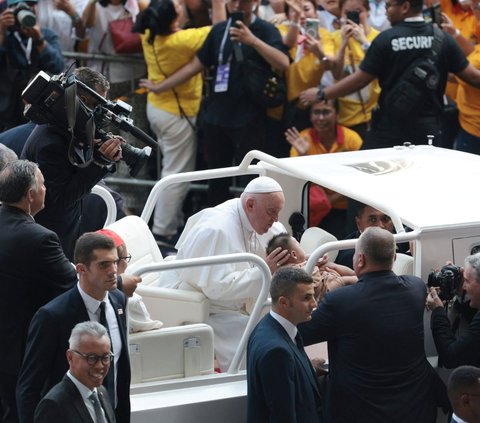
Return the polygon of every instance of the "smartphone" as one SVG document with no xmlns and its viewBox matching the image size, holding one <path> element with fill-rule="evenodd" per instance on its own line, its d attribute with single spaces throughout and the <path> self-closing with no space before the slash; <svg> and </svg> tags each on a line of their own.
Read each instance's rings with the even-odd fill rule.
<svg viewBox="0 0 480 423">
<path fill-rule="evenodd" d="M 347 19 L 358 25 L 360 24 L 360 20 L 359 13 L 358 11 L 347 11 L 346 15 Z"/>
<path fill-rule="evenodd" d="M 318 33 L 319 29 L 319 19 L 307 18 L 305 21 L 305 33 L 309 35 L 316 39 L 320 38 L 319 37 Z"/>
<path fill-rule="evenodd" d="M 432 21 L 438 25 L 440 25 L 442 22 L 442 13 L 440 4 L 435 4 L 435 5 L 431 7 L 431 9 Z"/>
<path fill-rule="evenodd" d="M 231 24 L 233 26 L 238 26 L 234 23 L 237 21 L 245 22 L 244 21 L 244 12 L 240 11 L 235 11 L 237 12 L 232 12 L 230 15 L 231 21 L 232 19 Z"/>
</svg>

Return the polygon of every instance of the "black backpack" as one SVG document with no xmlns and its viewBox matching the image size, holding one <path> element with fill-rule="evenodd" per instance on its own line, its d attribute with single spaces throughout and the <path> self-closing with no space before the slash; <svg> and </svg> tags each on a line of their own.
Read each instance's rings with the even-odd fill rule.
<svg viewBox="0 0 480 423">
<path fill-rule="evenodd" d="M 438 70 L 438 58 L 444 36 L 443 31 L 436 27 L 432 27 L 434 36 L 430 53 L 423 57 L 419 57 L 410 63 L 399 79 L 392 88 L 385 96 L 382 103 L 384 110 L 390 116 L 398 120 L 402 120 L 411 119 L 414 114 L 422 110 L 427 100 L 432 100 L 436 108 L 440 111 L 442 107 L 436 95 L 436 90 L 440 81 L 440 74 Z"/>
</svg>

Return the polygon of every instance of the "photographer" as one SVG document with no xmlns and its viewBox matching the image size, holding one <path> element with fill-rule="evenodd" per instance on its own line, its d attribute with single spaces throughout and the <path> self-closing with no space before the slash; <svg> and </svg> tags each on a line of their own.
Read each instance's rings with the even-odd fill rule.
<svg viewBox="0 0 480 423">
<path fill-rule="evenodd" d="M 57 233 L 60 239 L 64 252 L 68 258 L 73 259 L 73 250 L 75 242 L 80 234 L 80 220 L 82 216 L 82 200 L 90 191 L 107 173 L 107 168 L 96 161 L 83 168 L 72 164 L 69 160 L 69 153 L 70 135 L 64 130 L 56 126 L 46 124 L 37 126 L 30 135 L 22 152 L 22 157 L 38 163 L 41 170 L 44 175 L 47 192 L 45 203 L 45 207 L 36 217 L 37 222 Z M 76 69 L 74 73 L 77 79 L 82 82 L 105 98 L 109 87 L 109 82 L 103 75 L 91 69 L 85 67 Z M 118 161 L 122 156 L 122 150 L 121 146 L 124 141 L 120 136 L 113 136 L 102 143 L 98 150 L 103 156 L 112 161 Z M 97 101 L 92 96 L 80 91 L 77 95 L 90 108 L 95 108 Z M 82 149 L 75 154 L 83 154 Z"/>
<path fill-rule="evenodd" d="M 36 0 L 30 0 L 25 3 L 18 0 L 7 0 L 8 7 L 0 16 L 0 132 L 25 122 L 23 115 L 23 104 L 21 98 L 21 93 L 26 86 L 32 76 L 41 70 L 52 73 L 60 73 L 64 66 L 64 62 L 57 35 L 52 31 L 46 28 L 41 28 L 36 19 L 35 12 Z"/>
<path fill-rule="evenodd" d="M 436 287 L 431 287 L 427 299 L 427 308 L 432 310 L 431 321 L 431 327 L 439 358 L 445 368 L 451 368 L 463 365 L 469 365 L 480 366 L 480 313 L 477 311 L 468 327 L 464 330 L 460 336 L 456 336 L 449 319 L 441 297 L 443 292 L 438 293 Z M 470 307 L 476 309 L 480 308 L 480 253 L 469 256 L 465 259 L 463 273 L 463 288 L 470 299 Z M 460 279 L 461 277 L 462 269 L 460 269 Z"/>
</svg>

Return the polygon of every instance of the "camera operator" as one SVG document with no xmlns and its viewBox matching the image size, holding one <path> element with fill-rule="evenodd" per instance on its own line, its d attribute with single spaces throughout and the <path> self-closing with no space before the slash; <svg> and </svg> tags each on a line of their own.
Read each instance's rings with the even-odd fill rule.
<svg viewBox="0 0 480 423">
<path fill-rule="evenodd" d="M 73 251 L 75 242 L 80 234 L 80 221 L 82 214 L 82 200 L 98 182 L 105 176 L 108 171 L 107 167 L 95 161 L 85 167 L 79 167 L 72 164 L 69 160 L 69 151 L 70 134 L 56 126 L 46 124 L 37 126 L 30 135 L 22 152 L 22 157 L 38 163 L 41 170 L 44 175 L 47 192 L 45 203 L 45 207 L 36 217 L 37 222 L 57 233 L 66 256 L 73 260 Z M 107 79 L 101 74 L 91 69 L 85 67 L 76 69 L 74 73 L 77 79 L 82 82 L 105 98 L 110 85 Z M 122 145 L 125 141 L 120 136 L 113 136 L 102 143 L 98 151 L 111 161 L 117 162 L 122 156 Z M 90 94 L 83 94 L 79 91 L 78 96 L 89 108 L 95 108 L 97 101 Z M 82 150 L 75 153 L 81 154 Z"/>
<path fill-rule="evenodd" d="M 48 28 L 41 28 L 37 21 L 35 14 L 35 5 L 38 0 L 29 0 L 25 3 L 18 0 L 7 0 L 8 7 L 0 16 L 0 132 L 4 130 L 26 122 L 23 116 L 23 104 L 21 98 L 21 93 L 31 78 L 41 70 L 52 73 L 58 73 L 63 70 L 64 62 L 57 35 Z"/>
<path fill-rule="evenodd" d="M 451 325 L 442 298 L 442 292 L 439 293 L 435 287 L 430 287 L 429 294 L 427 298 L 427 308 L 432 310 L 431 321 L 431 328 L 438 353 L 440 361 L 445 368 L 453 368 L 462 365 L 469 365 L 480 366 L 480 312 L 476 312 L 468 327 L 462 331 L 461 335 L 456 334 L 455 325 Z M 465 260 L 463 271 L 463 288 L 470 299 L 470 307 L 476 309 L 480 309 L 480 253 L 468 256 Z M 461 281 L 462 270 L 461 268 L 459 277 Z"/>
</svg>

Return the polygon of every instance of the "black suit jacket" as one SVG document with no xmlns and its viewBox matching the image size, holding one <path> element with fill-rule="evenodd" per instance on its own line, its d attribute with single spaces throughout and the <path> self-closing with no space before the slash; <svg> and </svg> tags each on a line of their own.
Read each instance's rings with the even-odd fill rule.
<svg viewBox="0 0 480 423">
<path fill-rule="evenodd" d="M 314 312 L 311 321 L 303 323 L 298 327 L 307 345 L 328 340 L 329 370 L 325 408 L 325 421 L 335 423 L 365 422 L 372 423 L 403 423 L 407 422 L 428 423 L 435 420 L 437 402 L 446 397 L 445 387 L 427 361 L 424 349 L 424 336 L 423 315 L 427 292 L 423 280 L 413 276 L 396 276 L 392 271 L 381 271 L 364 274 L 355 285 L 344 287 L 327 294 Z"/>
<path fill-rule="evenodd" d="M 432 310 L 431 321 L 431 327 L 436 347 L 439 355 L 439 359 L 443 366 L 448 368 L 452 368 L 464 365 L 480 366 L 480 311 L 477 311 L 468 328 L 462 331 L 461 335 L 457 338 L 451 328 L 451 324 L 443 307 L 439 307 Z"/>
<path fill-rule="evenodd" d="M 84 402 L 80 393 L 74 383 L 65 375 L 62 380 L 51 389 L 38 405 L 35 411 L 35 423 L 51 423 L 55 422 L 82 423 L 93 423 L 93 420 Z M 109 423 L 115 423 L 115 417 L 108 396 L 106 389 L 102 386 L 97 388 L 98 396 Z"/>
<path fill-rule="evenodd" d="M 82 198 L 90 192 L 93 187 L 108 171 L 94 164 L 81 168 L 71 164 L 68 157 L 69 136 L 60 130 L 48 125 L 39 125 L 31 133 L 24 147 L 21 157 L 37 163 L 44 176 L 47 190 L 44 209 L 37 214 L 36 219 L 41 224 L 57 233 L 65 253 L 72 260 L 74 245 L 80 234 L 80 221 L 82 213 Z"/>
<path fill-rule="evenodd" d="M 320 423 L 320 396 L 317 380 L 312 367 L 306 355 L 302 354 L 290 338 L 285 330 L 269 313 L 259 323 L 249 338 L 247 353 L 247 362 L 248 404 L 247 423 L 265 423 L 269 422 L 282 423 Z"/>
<path fill-rule="evenodd" d="M 61 380 L 68 369 L 68 364 L 65 356 L 71 331 L 77 323 L 89 320 L 89 316 L 77 286 L 76 286 L 38 310 L 30 325 L 25 357 L 19 376 L 17 387 L 17 406 L 21 423 L 29 423 L 33 422 L 34 411 L 41 398 L 57 383 Z M 118 402 L 115 412 L 118 423 L 130 422 L 130 366 L 128 353 L 126 312 L 126 296 L 116 289 L 109 293 L 109 299 L 116 313 L 123 347 L 119 360 L 117 379 L 117 392 Z"/>
<path fill-rule="evenodd" d="M 76 270 L 65 256 L 55 233 L 36 223 L 32 217 L 20 209 L 4 205 L 0 209 L 0 280 L 2 292 L 0 296 L 0 338 L 4 347 L 0 349 L 0 372 L 9 374 L 17 375 L 22 362 L 27 337 L 28 327 L 33 316 L 38 309 L 52 299 L 74 286 L 77 280 Z"/>
</svg>

